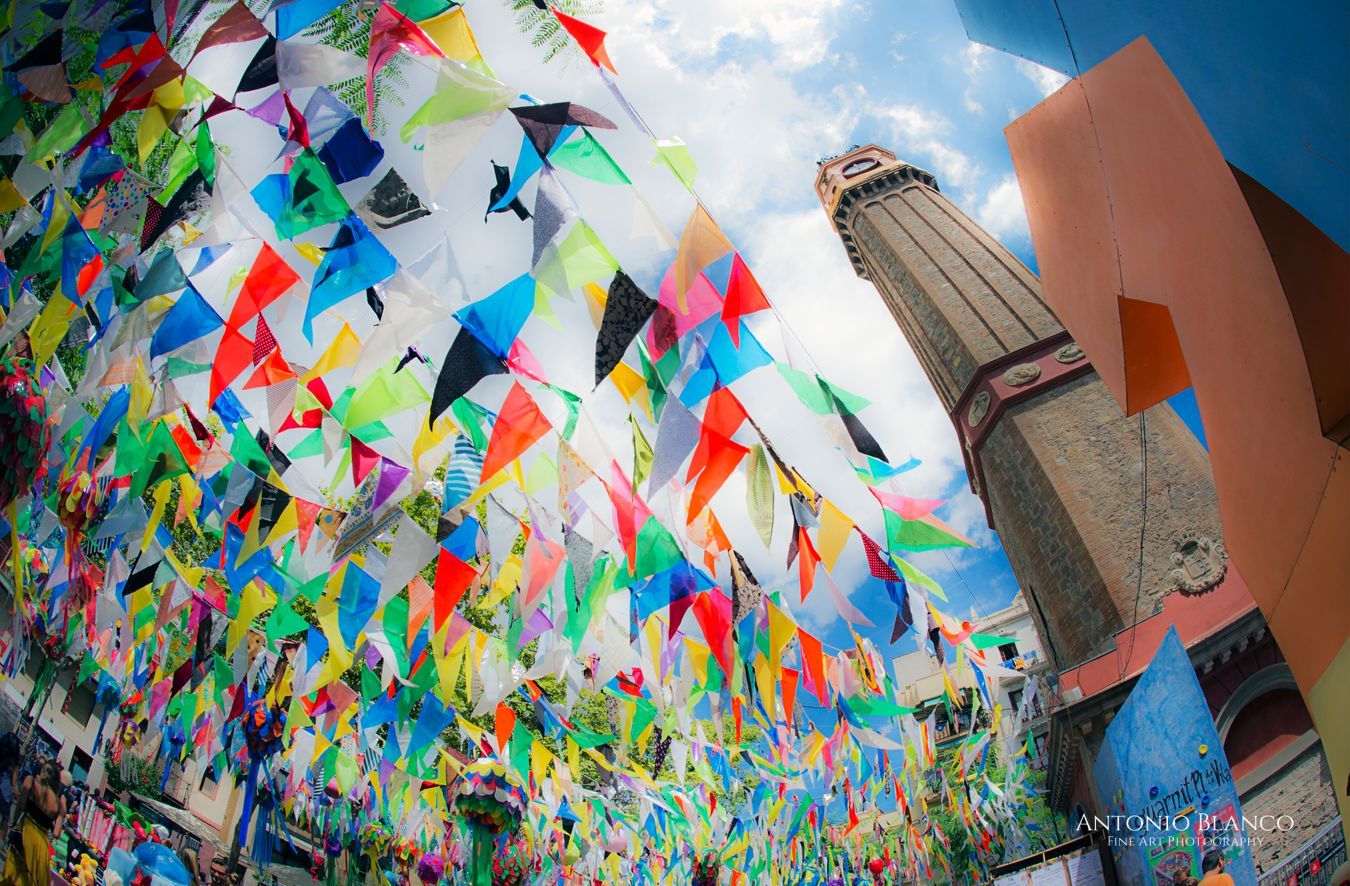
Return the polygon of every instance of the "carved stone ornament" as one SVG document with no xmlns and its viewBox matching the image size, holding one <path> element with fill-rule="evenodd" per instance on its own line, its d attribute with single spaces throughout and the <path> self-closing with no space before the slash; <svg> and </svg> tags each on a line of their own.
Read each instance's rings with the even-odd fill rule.
<svg viewBox="0 0 1350 886">
<path fill-rule="evenodd" d="M 1226 574 L 1228 557 L 1222 543 L 1207 536 L 1200 536 L 1193 532 L 1185 532 L 1174 543 L 1174 549 L 1171 559 L 1174 568 L 1169 576 L 1169 590 L 1179 590 L 1186 593 L 1199 593 L 1215 587 Z"/>
<path fill-rule="evenodd" d="M 980 424 L 988 412 L 991 399 L 990 394 L 986 391 L 979 391 L 971 401 L 967 414 L 967 422 L 970 428 L 975 428 Z"/>
<path fill-rule="evenodd" d="M 1014 366 L 1005 371 L 1002 376 L 1004 383 L 1014 387 L 1019 387 L 1035 381 L 1041 374 L 1041 368 L 1035 363 L 1022 363 Z"/>
<path fill-rule="evenodd" d="M 1054 356 L 1057 361 L 1063 364 L 1069 364 L 1077 362 L 1084 358 L 1084 353 L 1081 347 L 1075 342 L 1071 342 L 1057 350 Z"/>
</svg>

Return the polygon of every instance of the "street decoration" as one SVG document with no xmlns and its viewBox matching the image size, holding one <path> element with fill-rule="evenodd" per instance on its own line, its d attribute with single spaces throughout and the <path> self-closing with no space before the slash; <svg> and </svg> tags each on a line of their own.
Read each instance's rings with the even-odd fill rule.
<svg viewBox="0 0 1350 886">
<path fill-rule="evenodd" d="M 168 762 L 234 772 L 243 794 L 235 835 L 264 867 L 291 820 L 318 836 L 325 880 L 397 868 L 431 882 L 463 862 L 474 882 L 511 882 L 537 870 L 636 882 L 773 882 L 890 862 L 905 876 L 988 866 L 1030 837 L 1018 820 L 1034 796 L 1023 747 L 998 748 L 987 728 L 940 749 L 933 716 L 903 706 L 877 646 L 857 632 L 880 616 L 942 661 L 945 706 L 973 706 L 998 724 L 997 682 L 1021 676 L 991 651 L 999 642 L 942 610 L 944 591 L 909 555 L 971 544 L 933 513 L 942 503 L 904 495 L 901 476 L 918 462 L 892 459 L 861 418 L 867 402 L 822 376 L 701 194 L 689 145 L 653 130 L 621 90 L 623 47 L 577 16 L 536 3 L 601 80 L 605 107 L 533 98 L 529 86 L 500 81 L 469 25 L 473 9 L 442 0 L 150 3 L 17 4 L 8 14 L 0 130 L 14 163 L 0 180 L 0 462 L 0 506 L 7 506 L 17 636 L 45 627 L 55 656 L 77 655 L 105 706 L 119 705 L 112 757 L 126 762 L 152 733 Z M 672 207 L 643 195 L 612 152 L 623 135 L 644 143 L 685 201 Z M 803 609 L 821 589 L 853 641 L 836 648 L 809 626 Z M 829 441 L 823 453 L 770 431 L 793 409 Z M 466 218 L 512 245 L 491 256 L 455 250 Z M 507 167 L 483 152 L 504 139 L 517 154 Z M 826 456 L 841 468 L 849 489 L 815 466 Z M 973 698 L 952 687 L 956 672 L 975 675 Z M 614 233 L 615 209 L 633 222 L 630 242 Z M 771 407 L 751 394 L 765 383 L 779 386 Z"/>
</svg>

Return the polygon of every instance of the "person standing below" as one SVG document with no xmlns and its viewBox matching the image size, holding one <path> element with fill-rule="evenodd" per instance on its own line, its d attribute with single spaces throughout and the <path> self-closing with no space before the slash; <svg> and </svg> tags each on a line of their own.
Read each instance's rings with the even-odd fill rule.
<svg viewBox="0 0 1350 886">
<path fill-rule="evenodd" d="M 47 761 L 35 774 L 26 776 L 20 784 L 17 800 L 23 812 L 18 831 L 18 843 L 10 847 L 4 872 L 0 877 L 0 886 L 46 886 L 50 881 L 50 860 L 52 839 L 60 836 L 66 812 L 62 767 L 55 759 Z"/>
<path fill-rule="evenodd" d="M 1202 863 L 1202 878 L 1199 886 L 1237 886 L 1232 876 L 1224 873 L 1225 860 L 1221 852 L 1213 850 L 1205 854 Z"/>
</svg>

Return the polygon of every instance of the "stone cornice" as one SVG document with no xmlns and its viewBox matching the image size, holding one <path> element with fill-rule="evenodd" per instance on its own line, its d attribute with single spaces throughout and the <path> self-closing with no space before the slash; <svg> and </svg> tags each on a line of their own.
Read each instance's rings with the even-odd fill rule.
<svg viewBox="0 0 1350 886">
<path fill-rule="evenodd" d="M 939 190 L 936 178 L 930 173 L 909 163 L 884 167 L 875 172 L 860 176 L 841 191 L 830 214 L 855 271 L 860 278 L 869 279 L 861 254 L 847 225 L 847 220 L 851 209 L 858 200 L 886 191 L 897 190 L 909 183 L 918 183 L 926 185 L 934 190 Z"/>
<path fill-rule="evenodd" d="M 980 448 L 1005 411 L 1019 403 L 1038 396 L 1051 389 L 1089 373 L 1094 369 L 1065 329 L 1050 336 L 1005 354 L 980 366 L 972 376 L 949 414 L 957 433 L 971 489 L 983 502 L 988 525 L 994 529 L 995 522 L 985 489 L 984 475 L 979 456 Z"/>
</svg>

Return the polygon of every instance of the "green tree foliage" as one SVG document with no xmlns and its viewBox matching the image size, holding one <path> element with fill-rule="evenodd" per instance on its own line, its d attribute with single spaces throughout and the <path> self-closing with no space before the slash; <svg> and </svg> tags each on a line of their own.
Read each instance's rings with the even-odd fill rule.
<svg viewBox="0 0 1350 886">
<path fill-rule="evenodd" d="M 408 56 L 401 53 L 391 58 L 376 77 L 374 85 L 375 108 L 367 108 L 366 76 L 359 76 L 331 85 L 330 90 L 359 116 L 369 120 L 372 132 L 378 135 L 386 131 L 390 109 L 405 105 L 403 93 L 410 85 L 407 75 Z M 368 57 L 372 22 L 378 7 L 355 0 L 348 0 L 304 32 L 305 37 L 363 58 Z"/>
<path fill-rule="evenodd" d="M 544 50 L 544 62 L 548 63 L 560 58 L 569 63 L 578 55 L 576 44 L 551 13 L 539 8 L 533 0 L 504 0 L 507 7 L 514 13 L 517 29 L 521 34 L 529 36 L 533 47 Z M 602 0 L 551 0 L 550 7 L 574 18 L 585 19 L 599 15 L 604 7 Z"/>
</svg>

